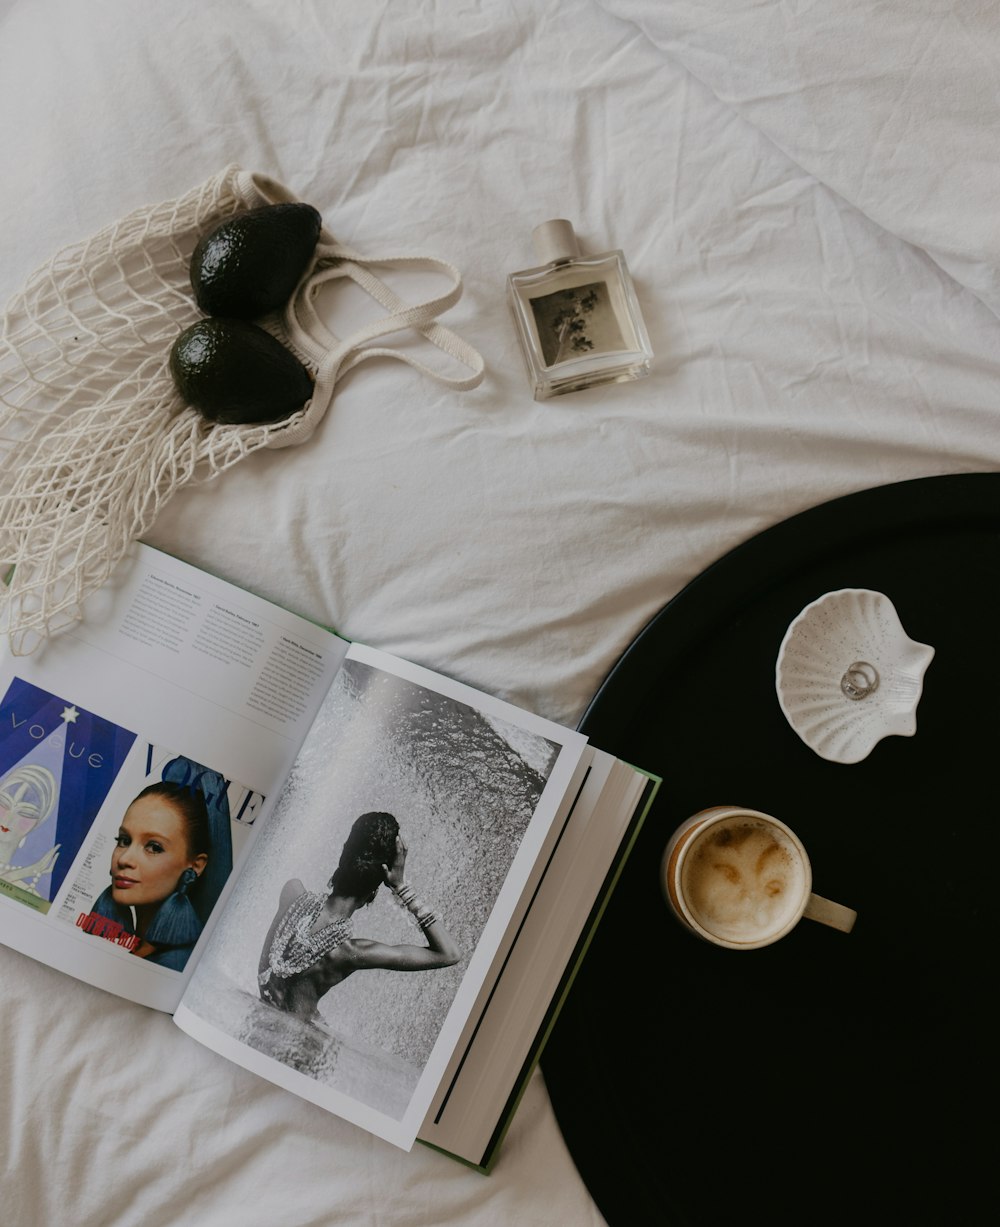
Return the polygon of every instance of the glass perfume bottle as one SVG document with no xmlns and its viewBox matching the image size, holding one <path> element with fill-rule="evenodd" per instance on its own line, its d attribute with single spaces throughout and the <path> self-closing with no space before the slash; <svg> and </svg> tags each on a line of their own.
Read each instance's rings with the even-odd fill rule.
<svg viewBox="0 0 1000 1227">
<path fill-rule="evenodd" d="M 582 255 L 572 223 L 564 219 L 552 219 L 536 227 L 532 234 L 540 266 L 511 274 L 507 281 L 508 296 L 536 401 L 608 382 L 621 382 L 641 378 L 649 373 L 653 353 L 624 256 L 617 250 L 595 255 Z"/>
</svg>

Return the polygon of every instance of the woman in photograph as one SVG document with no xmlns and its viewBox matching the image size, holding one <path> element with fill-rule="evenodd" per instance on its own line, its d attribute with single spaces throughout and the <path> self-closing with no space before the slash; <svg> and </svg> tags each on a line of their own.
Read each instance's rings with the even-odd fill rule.
<svg viewBox="0 0 1000 1227">
<path fill-rule="evenodd" d="M 449 967 L 460 961 L 461 953 L 438 915 L 417 898 L 414 889 L 405 882 L 406 849 L 394 815 L 373 811 L 357 818 L 344 845 L 338 866 L 323 892 L 310 892 L 296 879 L 287 882 L 281 892 L 278 909 L 265 939 L 258 966 L 258 987 L 262 1001 L 313 1023 L 322 1022 L 317 1006 L 322 996 L 354 972 L 373 968 L 411 972 Z M 399 904 L 413 916 L 425 935 L 427 945 L 387 944 L 353 934 L 354 913 L 374 900 L 381 885 L 389 887 Z"/>
<path fill-rule="evenodd" d="M 110 864 L 111 884 L 94 903 L 93 911 L 114 920 L 139 940 L 131 952 L 151 963 L 182 971 L 218 895 L 218 885 L 205 897 L 213 860 L 220 861 L 226 877 L 232 862 L 228 804 L 200 786 L 202 775 L 211 781 L 222 778 L 184 759 L 176 759 L 165 769 L 163 779 L 144 788 L 126 809 L 117 834 Z"/>
<path fill-rule="evenodd" d="M 0 783 L 0 880 L 16 886 L 30 894 L 39 896 L 38 882 L 41 877 L 51 872 L 59 853 L 59 845 L 50 848 L 34 863 L 22 866 L 15 863 L 17 853 L 30 834 L 52 814 L 57 801 L 57 784 L 52 771 L 41 765 L 25 764 L 10 771 Z"/>
</svg>

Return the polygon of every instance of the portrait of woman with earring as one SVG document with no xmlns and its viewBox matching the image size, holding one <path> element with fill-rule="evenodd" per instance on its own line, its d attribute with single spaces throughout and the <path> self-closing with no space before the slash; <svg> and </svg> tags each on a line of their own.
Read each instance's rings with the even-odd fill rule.
<svg viewBox="0 0 1000 1227">
<path fill-rule="evenodd" d="M 185 759 L 174 759 L 163 772 L 164 778 L 144 788 L 128 806 L 119 826 L 110 863 L 111 884 L 96 900 L 91 911 L 113 920 L 138 939 L 131 952 L 151 963 L 183 971 L 232 864 L 228 806 L 221 776 Z"/>
</svg>

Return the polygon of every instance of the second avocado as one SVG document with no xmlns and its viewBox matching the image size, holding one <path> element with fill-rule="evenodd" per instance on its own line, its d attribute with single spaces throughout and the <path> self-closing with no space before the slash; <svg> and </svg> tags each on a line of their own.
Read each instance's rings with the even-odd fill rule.
<svg viewBox="0 0 1000 1227">
<path fill-rule="evenodd" d="M 281 420 L 301 409 L 313 393 L 313 380 L 306 368 L 277 339 L 255 324 L 241 320 L 206 318 L 198 321 L 180 334 L 174 343 L 169 358 L 169 367 L 175 386 L 185 402 L 211 421 L 233 424 L 259 424 Z"/>
<path fill-rule="evenodd" d="M 289 299 L 310 262 L 320 234 L 322 219 L 318 211 L 306 203 L 284 203 L 263 206 L 234 216 L 218 225 L 198 242 L 191 260 L 191 282 L 198 305 L 206 314 L 247 320 L 257 318 L 284 305 Z"/>
</svg>

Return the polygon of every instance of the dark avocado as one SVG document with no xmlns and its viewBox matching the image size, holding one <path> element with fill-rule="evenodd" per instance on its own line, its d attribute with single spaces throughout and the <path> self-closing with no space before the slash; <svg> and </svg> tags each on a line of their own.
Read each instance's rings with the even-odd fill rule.
<svg viewBox="0 0 1000 1227">
<path fill-rule="evenodd" d="M 257 325 L 237 319 L 208 318 L 199 321 L 182 332 L 173 344 L 169 361 L 172 378 L 181 397 L 211 421 L 240 424 L 272 422 L 285 418 L 300 409 L 312 395 L 313 381 L 308 371 L 287 348 Z"/>
<path fill-rule="evenodd" d="M 306 203 L 284 203 L 264 206 L 236 215 L 222 223 L 200 239 L 193 254 L 191 264 L 191 283 L 197 303 L 205 314 L 229 318 L 254 319 L 283 306 L 291 296 L 311 259 L 319 238 L 322 220 L 318 211 Z"/>
</svg>

